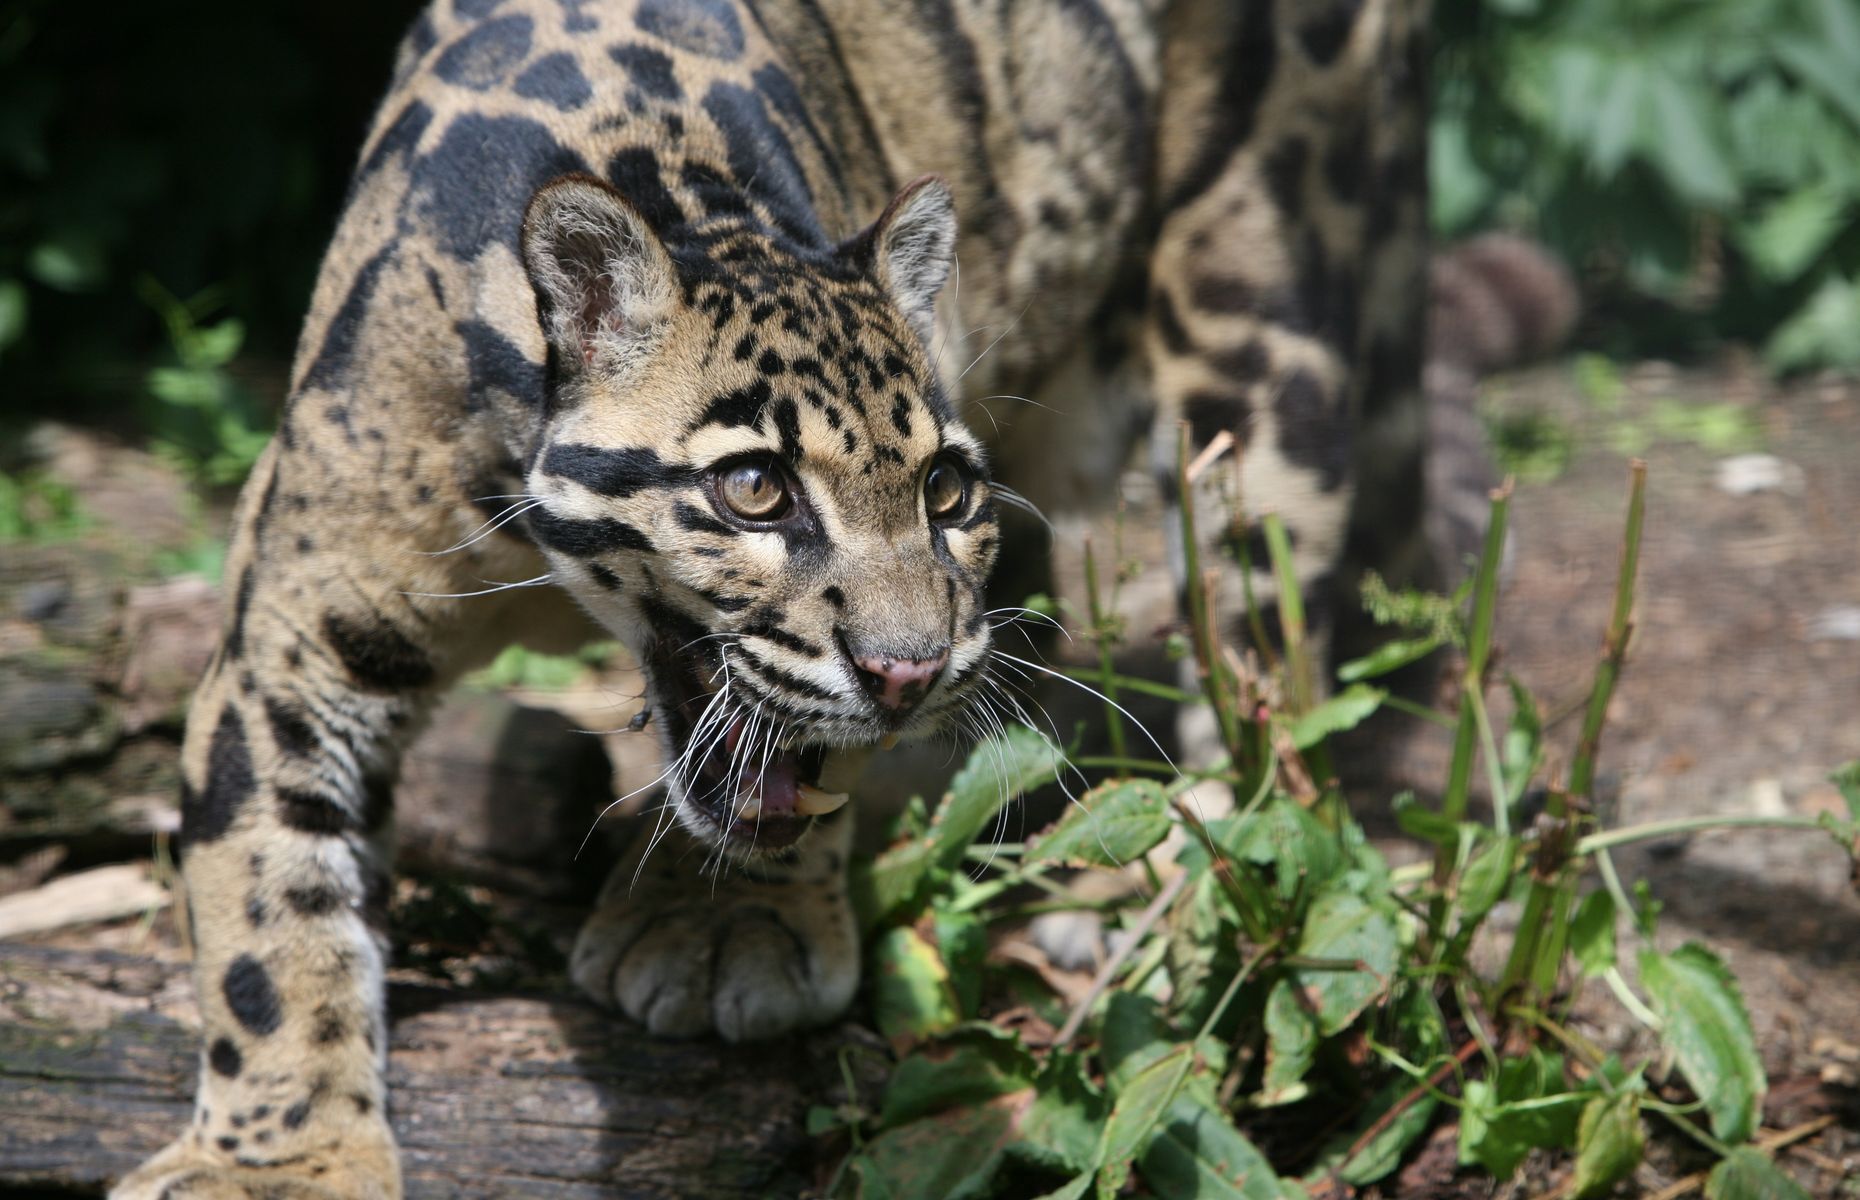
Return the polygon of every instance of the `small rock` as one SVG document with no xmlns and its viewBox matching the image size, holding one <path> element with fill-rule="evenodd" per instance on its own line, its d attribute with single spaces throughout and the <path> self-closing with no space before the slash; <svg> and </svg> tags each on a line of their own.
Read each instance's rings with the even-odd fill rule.
<svg viewBox="0 0 1860 1200">
<path fill-rule="evenodd" d="M 1810 619 L 1806 632 L 1809 640 L 1820 641 L 1838 640 L 1849 641 L 1860 641 L 1860 606 L 1836 606 L 1824 610 Z"/>
<path fill-rule="evenodd" d="M 16 601 L 16 605 L 19 615 L 28 621 L 43 622 L 53 618 L 71 597 L 71 588 L 67 581 L 60 579 L 50 579 L 33 582 L 22 589 Z"/>
<path fill-rule="evenodd" d="M 1781 817 L 1789 814 L 1789 809 L 1784 799 L 1782 786 L 1777 779 L 1766 778 L 1753 781 L 1747 796 L 1750 814 L 1763 817 Z"/>
<path fill-rule="evenodd" d="M 1725 458 L 1718 464 L 1716 486 L 1722 491 L 1735 496 L 1743 496 L 1765 491 L 1782 490 L 1793 494 L 1801 491 L 1802 473 L 1798 466 L 1768 453 L 1748 453 Z"/>
</svg>

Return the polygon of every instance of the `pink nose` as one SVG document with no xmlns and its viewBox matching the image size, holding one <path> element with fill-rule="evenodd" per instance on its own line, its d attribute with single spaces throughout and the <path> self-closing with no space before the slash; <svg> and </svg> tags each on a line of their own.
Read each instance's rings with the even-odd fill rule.
<svg viewBox="0 0 1860 1200">
<path fill-rule="evenodd" d="M 947 646 L 930 659 L 897 658 L 887 655 L 851 655 L 860 683 L 878 704 L 887 709 L 902 713 L 920 704 L 932 687 L 948 662 Z"/>
</svg>

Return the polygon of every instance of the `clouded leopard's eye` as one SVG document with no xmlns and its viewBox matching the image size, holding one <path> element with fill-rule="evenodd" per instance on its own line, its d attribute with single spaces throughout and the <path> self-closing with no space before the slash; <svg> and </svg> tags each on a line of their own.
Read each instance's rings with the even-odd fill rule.
<svg viewBox="0 0 1860 1200">
<path fill-rule="evenodd" d="M 924 481 L 925 512 L 931 521 L 947 521 L 960 516 L 966 506 L 971 480 L 971 474 L 966 464 L 954 455 L 942 454 L 933 461 Z"/>
<path fill-rule="evenodd" d="M 778 520 L 788 512 L 792 502 L 785 475 L 770 459 L 750 459 L 723 467 L 716 481 L 717 494 L 725 506 L 735 515 L 747 521 L 766 522 Z"/>
</svg>

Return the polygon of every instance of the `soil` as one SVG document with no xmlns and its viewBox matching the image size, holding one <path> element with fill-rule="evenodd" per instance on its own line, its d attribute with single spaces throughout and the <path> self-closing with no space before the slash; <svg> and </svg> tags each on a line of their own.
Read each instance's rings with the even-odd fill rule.
<svg viewBox="0 0 1860 1200">
<path fill-rule="evenodd" d="M 1491 382 L 1486 395 L 1501 422 L 1533 415 L 1539 448 L 1515 489 L 1514 556 L 1499 618 L 1501 664 L 1536 694 L 1551 722 L 1552 770 L 1567 764 L 1607 620 L 1620 546 L 1629 454 L 1648 461 L 1647 519 L 1631 654 L 1603 736 L 1601 798 L 1610 826 L 1716 813 L 1770 816 L 1844 811 L 1827 773 L 1860 753 L 1860 384 L 1826 378 L 1776 385 L 1735 359 L 1706 370 L 1644 364 L 1613 380 L 1563 363 Z M 1815 1196 L 1860 1196 L 1860 908 L 1845 852 L 1820 833 L 1726 830 L 1647 843 L 1615 854 L 1625 880 L 1645 879 L 1663 906 L 1657 942 L 1664 948 L 1695 938 L 1716 948 L 1740 979 L 1773 1083 L 1764 1124 L 1777 1131 L 1832 1116 L 1834 1123 L 1780 1152 L 1780 1159 Z M 601 730 L 622 793 L 655 777 L 653 738 L 622 732 L 638 703 L 638 676 L 619 666 L 562 691 L 520 694 L 521 701 L 564 710 L 572 727 Z M 1124 553 L 1142 564 L 1119 592 L 1130 630 L 1145 634 L 1171 624 L 1171 586 L 1153 535 L 1154 489 L 1135 473 L 1125 481 Z M 507 936 L 476 973 L 431 930 L 405 932 L 427 979 L 502 986 L 526 952 L 547 960 L 572 931 L 572 915 L 529 899 L 537 940 Z M 1448 1137 L 1435 1136 L 1381 1196 L 1541 1196 L 1566 1182 L 1555 1163 L 1531 1161 L 1517 1182 L 1499 1187 L 1456 1170 Z M 9 817 L 0 810 L 0 895 L 29 887 L 49 874 L 118 854 L 123 840 L 4 839 Z M 182 958 L 172 922 L 164 915 L 36 935 L 39 944 Z M 87 490 L 100 468 L 69 449 L 65 466 L 106 533 L 120 520 L 139 545 L 168 531 L 148 529 L 150 511 L 188 521 L 184 503 Z M 1410 725 L 1385 773 L 1424 792 L 1444 775 L 1445 739 L 1413 719 L 1386 714 L 1389 730 Z M 1645 1049 L 1637 1027 L 1599 985 L 1577 995 L 1571 1021 L 1604 1048 Z M 1652 1195 L 1706 1164 L 1689 1145 L 1659 1142 L 1622 1195 Z M 128 747 L 174 738 L 172 695 L 152 707 Z M 1061 587 L 1077 596 L 1081 526 L 1068 525 L 1058 538 Z M 440 898 L 484 924 L 503 897 L 477 885 Z M 35 638 L 29 614 L 0 612 L 0 650 Z M 1362 794 L 1358 809 L 1372 830 L 1386 831 L 1386 789 Z M 408 914 L 432 913 L 434 893 L 424 885 L 404 891 Z M 515 974 L 559 983 L 559 958 Z M 1115 540 L 1108 517 L 1089 528 L 1100 548 Z M 1415 854 L 1392 837 L 1383 843 L 1393 858 Z M 157 815 L 136 837 L 167 827 Z"/>
</svg>

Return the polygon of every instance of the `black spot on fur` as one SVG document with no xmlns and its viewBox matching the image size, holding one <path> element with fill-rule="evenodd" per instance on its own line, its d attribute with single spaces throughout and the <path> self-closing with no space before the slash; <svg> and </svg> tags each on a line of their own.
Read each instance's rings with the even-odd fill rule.
<svg viewBox="0 0 1860 1200">
<path fill-rule="evenodd" d="M 1298 37 L 1306 52 L 1313 62 L 1322 65 L 1329 65 L 1347 42 L 1360 5 L 1360 0 L 1329 0 L 1321 5 L 1308 6 L 1306 11 L 1316 7 L 1316 12 L 1303 22 L 1298 29 Z"/>
<path fill-rule="evenodd" d="M 1223 67 L 1212 103 L 1213 117 L 1202 134 L 1201 146 L 1187 170 L 1172 188 L 1163 206 L 1164 212 L 1177 210 L 1201 195 L 1219 179 L 1235 152 L 1251 140 L 1261 102 L 1271 86 L 1278 59 L 1273 4 L 1247 3 L 1224 6 L 1220 9 L 1229 26 L 1223 31 L 1225 46 L 1216 59 Z"/>
<path fill-rule="evenodd" d="M 494 391 L 500 391 L 527 405 L 539 405 L 544 395 L 542 365 L 530 362 L 518 348 L 493 327 L 481 321 L 472 320 L 456 323 L 455 330 L 463 339 L 469 376 L 467 406 L 474 410 L 481 408 L 489 401 Z"/>
<path fill-rule="evenodd" d="M 241 1073 L 243 1062 L 242 1055 L 235 1044 L 229 1038 L 222 1036 L 215 1039 L 211 1044 L 208 1051 L 209 1065 L 214 1072 L 228 1079 L 235 1078 Z"/>
<path fill-rule="evenodd" d="M 294 1130 L 300 1128 L 307 1120 L 312 1104 L 311 1098 L 306 1098 L 295 1103 L 285 1110 L 281 1119 L 283 1126 L 287 1129 Z"/>
<path fill-rule="evenodd" d="M 222 994 L 235 1019 L 249 1032 L 260 1036 L 269 1035 L 280 1026 L 282 1019 L 279 997 L 268 972 L 262 964 L 250 954 L 242 954 L 229 966 L 222 980 Z"/>
<path fill-rule="evenodd" d="M 513 15 L 489 21 L 472 30 L 441 53 L 433 69 L 439 77 L 449 83 L 479 91 L 487 90 L 501 82 L 511 70 L 529 54 L 534 22 L 526 15 Z"/>
<path fill-rule="evenodd" d="M 783 397 L 775 402 L 771 410 L 773 421 L 778 432 L 782 455 L 791 463 L 799 463 L 804 455 L 800 437 L 799 414 L 796 404 L 791 398 Z"/>
<path fill-rule="evenodd" d="M 727 82 L 714 83 L 705 95 L 703 106 L 724 134 L 729 168 L 741 188 L 768 210 L 778 229 L 799 245 L 817 247 L 827 242 L 815 215 L 812 194 L 790 141 L 769 114 L 760 94 Z"/>
<path fill-rule="evenodd" d="M 597 584 L 607 590 L 616 592 L 622 590 L 623 585 L 621 579 L 609 569 L 598 563 L 586 563 L 586 568 Z"/>
<path fill-rule="evenodd" d="M 1307 165 L 1310 157 L 1310 145 L 1304 138 L 1293 136 L 1282 141 L 1266 155 L 1261 168 L 1269 193 L 1282 213 L 1292 214 L 1300 211 L 1306 190 L 1304 186 Z"/>
<path fill-rule="evenodd" d="M 321 916 L 333 912 L 343 904 L 342 894 L 333 887 L 326 885 L 286 889 L 285 899 L 298 914 L 305 916 Z"/>
<path fill-rule="evenodd" d="M 453 0 L 453 9 L 456 15 L 471 21 L 484 18 L 497 8 L 502 0 Z"/>
<path fill-rule="evenodd" d="M 281 789 L 278 796 L 280 818 L 286 826 L 297 831 L 320 835 L 338 835 L 351 826 L 351 818 L 345 809 L 335 801 L 321 794 L 293 789 Z"/>
<path fill-rule="evenodd" d="M 355 681 L 367 688 L 384 691 L 400 691 L 428 686 L 433 680 L 436 672 L 426 654 L 395 626 L 383 619 L 367 624 L 358 623 L 332 611 L 325 616 L 322 627 L 323 636 Z"/>
<path fill-rule="evenodd" d="M 1192 281 L 1191 298 L 1198 308 L 1217 313 L 1247 313 L 1257 311 L 1258 299 L 1255 290 L 1243 280 L 1225 276 L 1201 276 Z"/>
<path fill-rule="evenodd" d="M 613 448 L 573 443 L 556 443 L 544 455 L 541 468 L 544 473 L 570 480 L 599 495 L 624 499 L 644 490 L 679 486 L 691 482 L 691 474 L 687 469 L 667 464 L 651 448 L 633 447 Z"/>
<path fill-rule="evenodd" d="M 228 1152 L 236 1151 L 240 1145 L 240 1140 L 237 1136 L 227 1135 L 222 1135 L 216 1138 L 216 1143 L 221 1150 Z"/>
<path fill-rule="evenodd" d="M 643 31 L 688 52 L 726 61 L 738 58 L 744 51 L 744 35 L 734 7 L 728 0 L 643 0 L 635 13 L 635 24 Z"/>
<path fill-rule="evenodd" d="M 822 597 L 836 608 L 842 610 L 846 607 L 847 599 L 842 590 L 836 586 L 829 586 L 823 590 Z"/>
<path fill-rule="evenodd" d="M 1181 355 L 1189 353 L 1193 348 L 1193 344 L 1168 293 L 1159 288 L 1153 294 L 1151 301 L 1154 321 L 1166 349 L 1172 354 Z"/>
<path fill-rule="evenodd" d="M 628 78 L 647 95 L 676 104 L 683 99 L 683 90 L 676 78 L 671 59 L 660 51 L 647 46 L 628 43 L 611 47 L 608 54 L 626 73 Z"/>
<path fill-rule="evenodd" d="M 772 390 L 767 382 L 758 380 L 748 386 L 715 397 L 710 401 L 701 417 L 692 424 L 693 429 L 712 424 L 733 428 L 760 425 L 764 408 L 771 400 Z"/>
<path fill-rule="evenodd" d="M 652 228 L 663 236 L 675 233 L 685 223 L 685 214 L 670 190 L 665 186 L 657 157 L 651 150 L 643 148 L 622 149 L 611 157 L 608 167 L 608 179 L 629 201 Z"/>
<path fill-rule="evenodd" d="M 382 273 L 397 247 L 392 241 L 369 259 L 357 272 L 342 303 L 327 325 L 322 346 L 303 376 L 303 387 L 335 390 L 346 380 L 368 310 Z"/>
<path fill-rule="evenodd" d="M 1209 353 L 1205 360 L 1211 368 L 1235 382 L 1242 383 L 1252 383 L 1264 377 L 1269 367 L 1269 360 L 1263 344 L 1256 339 L 1250 339 L 1242 345 Z"/>
<path fill-rule="evenodd" d="M 894 426 L 903 437 L 909 438 L 912 433 L 912 427 L 909 418 L 909 403 L 905 395 L 899 394 L 895 399 L 890 414 L 891 420 Z"/>
<path fill-rule="evenodd" d="M 255 891 L 248 895 L 245 910 L 246 917 L 249 925 L 254 928 L 261 928 L 269 922 L 269 913 L 261 896 Z"/>
<path fill-rule="evenodd" d="M 517 78 L 513 89 L 522 97 L 546 102 L 565 112 L 577 110 L 593 98 L 592 88 L 581 71 L 573 55 L 565 52 L 556 52 L 537 60 Z"/>
<path fill-rule="evenodd" d="M 463 260 L 475 259 L 484 246 L 498 240 L 516 250 L 520 219 L 530 197 L 542 184 L 562 174 L 590 171 L 581 156 L 561 145 L 545 125 L 526 118 L 465 113 L 452 120 L 440 144 L 414 164 L 412 194 L 419 214 L 431 222 L 443 250 Z"/>
<path fill-rule="evenodd" d="M 1183 399 L 1183 412 L 1190 425 L 1192 442 L 1198 447 L 1207 445 L 1223 430 L 1238 434 L 1244 429 L 1249 409 L 1244 396 L 1199 390 L 1189 392 Z"/>
<path fill-rule="evenodd" d="M 1274 398 L 1273 406 L 1278 422 L 1278 446 L 1288 462 L 1317 471 L 1323 488 L 1330 491 L 1340 485 L 1347 475 L 1350 459 L 1350 439 L 1346 421 L 1337 413 L 1325 388 L 1311 371 L 1299 369 L 1287 376 Z"/>
<path fill-rule="evenodd" d="M 231 625 L 224 642 L 224 654 L 227 659 L 236 660 L 244 654 L 244 632 L 247 613 L 250 606 L 255 581 L 252 566 L 248 565 L 242 572 L 235 601 Z"/>
<path fill-rule="evenodd" d="M 358 168 L 352 187 L 358 187 L 391 159 L 410 157 L 434 117 L 432 110 L 421 101 L 415 100 L 408 103 L 380 136 Z"/>
<path fill-rule="evenodd" d="M 206 782 L 198 794 L 184 784 L 182 790 L 182 842 L 187 846 L 206 844 L 224 836 L 255 790 L 256 784 L 249 747 L 241 719 L 230 705 L 223 710 L 209 746 Z"/>
<path fill-rule="evenodd" d="M 635 527 L 612 518 L 578 519 L 558 516 L 541 505 L 529 511 L 526 518 L 534 538 L 540 544 L 576 557 L 585 557 L 624 550 L 651 553 L 655 549 L 649 538 Z"/>
</svg>

